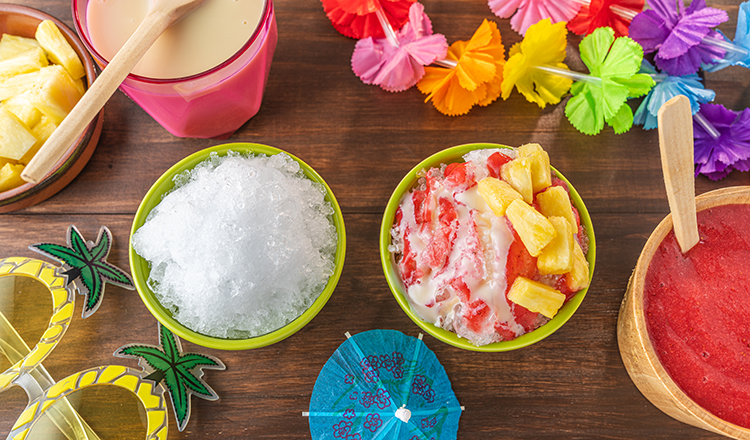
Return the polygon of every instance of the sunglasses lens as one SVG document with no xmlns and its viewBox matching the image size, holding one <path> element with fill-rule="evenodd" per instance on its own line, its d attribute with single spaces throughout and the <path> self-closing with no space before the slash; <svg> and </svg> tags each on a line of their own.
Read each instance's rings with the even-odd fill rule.
<svg viewBox="0 0 750 440">
<path fill-rule="evenodd" d="M 52 405 L 33 425 L 27 437 L 28 440 L 79 440 L 102 439 L 142 440 L 146 437 L 147 417 L 142 404 L 134 394 L 126 389 L 111 385 L 98 385 L 79 389 Z"/>
<path fill-rule="evenodd" d="M 5 371 L 28 354 L 30 349 L 37 344 L 48 327 L 53 311 L 51 291 L 40 281 L 31 277 L 16 275 L 0 276 L 0 372 Z"/>
</svg>

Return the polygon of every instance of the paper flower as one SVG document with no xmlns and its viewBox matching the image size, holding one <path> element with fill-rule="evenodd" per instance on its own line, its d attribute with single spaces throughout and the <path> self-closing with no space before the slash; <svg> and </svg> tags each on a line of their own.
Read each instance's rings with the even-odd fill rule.
<svg viewBox="0 0 750 440">
<path fill-rule="evenodd" d="M 488 4 L 493 13 L 502 18 L 508 18 L 512 16 L 511 23 L 512 29 L 522 35 L 524 35 L 529 27 L 538 22 L 547 18 L 551 19 L 552 23 L 562 22 L 566 22 L 573 18 L 578 12 L 581 7 L 580 0 L 489 0 Z"/>
<path fill-rule="evenodd" d="M 358 39 L 370 37 L 381 38 L 385 36 L 376 13 L 381 9 L 393 29 L 399 30 L 408 20 L 409 8 L 417 0 L 322 0 L 323 7 L 328 17 L 337 31 L 346 36 Z"/>
<path fill-rule="evenodd" d="M 750 171 L 750 109 L 746 109 L 741 112 L 735 112 L 717 104 L 704 104 L 694 118 L 695 158 L 696 167 L 695 174 L 705 174 L 709 179 L 716 180 L 724 178 L 734 169 L 741 171 Z"/>
<path fill-rule="evenodd" d="M 629 130 L 633 122 L 633 112 L 625 102 L 628 97 L 638 97 L 646 94 L 655 83 L 649 75 L 637 73 L 641 65 L 643 51 L 637 43 L 628 37 L 615 38 L 612 28 L 605 27 L 596 29 L 593 33 L 582 40 L 579 48 L 582 60 L 589 69 L 591 76 L 597 79 L 575 82 L 571 88 L 572 97 L 567 103 L 565 113 L 572 125 L 585 134 L 594 135 L 602 131 L 605 120 L 618 135 Z"/>
<path fill-rule="evenodd" d="M 705 0 L 693 0 L 689 7 L 685 9 L 680 0 L 677 7 L 675 0 L 650 0 L 649 5 L 652 9 L 641 12 L 632 21 L 629 31 L 629 36 L 642 45 L 645 53 L 657 52 L 655 57 L 656 67 L 672 75 L 684 76 L 697 72 L 701 64 L 712 64 L 724 57 L 724 50 L 703 42 L 704 38 L 721 39 L 721 35 L 712 28 L 728 20 L 727 12 L 719 9 L 706 7 Z"/>
<path fill-rule="evenodd" d="M 455 64 L 453 68 L 433 67 L 426 67 L 424 76 L 417 84 L 418 89 L 423 93 L 428 95 L 424 102 L 432 100 L 434 105 L 440 112 L 452 116 L 465 114 L 475 105 L 488 105 L 500 96 L 500 87 L 505 59 L 501 36 L 495 23 L 485 19 L 469 41 L 457 41 L 450 46 L 444 64 Z"/>
<path fill-rule="evenodd" d="M 377 39 L 370 37 L 358 41 L 353 52 L 351 63 L 354 73 L 366 84 L 376 84 L 387 90 L 392 92 L 405 90 L 416 84 L 424 74 L 424 66 L 430 64 L 439 59 L 445 58 L 448 48 L 447 40 L 442 34 L 433 35 L 431 22 L 424 12 L 424 7 L 419 3 L 413 3 L 410 9 L 410 20 L 396 33 L 392 33 L 391 28 L 386 30 L 387 38 Z"/>
<path fill-rule="evenodd" d="M 704 88 L 700 77 L 696 74 L 684 76 L 672 76 L 658 73 L 654 66 L 644 59 L 640 72 L 649 75 L 655 80 L 656 84 L 644 99 L 638 108 L 634 116 L 634 124 L 643 125 L 646 130 L 657 128 L 658 124 L 657 116 L 659 108 L 667 101 L 675 96 L 684 95 L 689 99 L 693 116 L 699 111 L 701 104 L 713 101 L 716 92 Z"/>
<path fill-rule="evenodd" d="M 739 65 L 746 68 L 750 68 L 750 2 L 747 1 L 740 4 L 739 9 L 735 34 L 735 38 L 733 43 L 720 32 L 722 40 L 726 44 L 721 47 L 726 51 L 724 58 L 715 62 L 713 65 L 703 64 L 702 66 L 704 70 L 711 72 L 717 71 L 731 65 Z"/>
<path fill-rule="evenodd" d="M 505 65 L 501 87 L 503 100 L 510 96 L 514 86 L 524 95 L 529 102 L 533 102 L 543 108 L 548 104 L 555 104 L 559 103 L 563 95 L 568 92 L 573 82 L 568 78 L 551 74 L 536 67 L 547 66 L 568 70 L 568 66 L 562 62 L 566 57 L 567 32 L 564 22 L 553 24 L 548 18 L 535 24 L 529 28 L 523 41 L 514 45 L 510 50 L 508 60 Z"/>
<path fill-rule="evenodd" d="M 577 15 L 568 23 L 568 29 L 572 32 L 578 35 L 588 35 L 596 29 L 602 27 L 612 27 L 616 36 L 628 36 L 628 28 L 633 17 L 642 11 L 646 0 L 590 0 L 589 4 L 584 4 Z"/>
</svg>

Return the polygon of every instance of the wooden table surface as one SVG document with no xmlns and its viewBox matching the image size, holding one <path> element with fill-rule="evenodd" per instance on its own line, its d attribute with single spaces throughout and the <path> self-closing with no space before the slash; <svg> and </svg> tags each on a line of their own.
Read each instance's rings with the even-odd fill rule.
<svg viewBox="0 0 750 440">
<path fill-rule="evenodd" d="M 565 119 L 563 104 L 541 110 L 514 91 L 511 97 L 456 118 L 442 115 L 414 88 L 400 94 L 363 84 L 351 71 L 350 60 L 355 41 L 335 32 L 317 0 L 275 0 L 279 39 L 261 111 L 227 140 L 268 144 L 290 152 L 310 164 L 331 186 L 342 208 L 348 232 L 346 262 L 338 287 L 326 306 L 306 327 L 282 342 L 261 349 L 233 352 L 206 349 L 184 342 L 185 350 L 216 354 L 227 366 L 226 371 L 207 371 L 207 380 L 221 397 L 216 403 L 193 398 L 193 415 L 184 433 L 177 432 L 170 409 L 170 439 L 246 438 L 269 439 L 310 439 L 308 420 L 300 415 L 307 409 L 315 380 L 324 363 L 345 338 L 344 332 L 356 333 L 372 329 L 395 329 L 416 337 L 420 329 L 400 310 L 385 281 L 379 260 L 378 237 L 381 217 L 390 194 L 405 173 L 425 157 L 450 146 L 475 142 L 494 142 L 515 145 L 537 141 L 549 152 L 552 163 L 577 187 L 591 214 L 598 245 L 596 269 L 589 293 L 573 318 L 554 334 L 533 346 L 507 353 L 478 353 L 460 350 L 425 335 L 425 341 L 445 367 L 459 402 L 467 408 L 460 420 L 458 439 L 535 438 L 718 438 L 713 434 L 675 421 L 650 404 L 633 385 L 621 361 L 616 338 L 617 315 L 629 277 L 647 237 L 668 211 L 659 158 L 657 132 L 637 128 L 618 136 L 609 127 L 593 138 L 576 131 Z M 175 138 L 119 91 L 106 106 L 103 133 L 93 157 L 81 174 L 57 195 L 33 207 L 0 216 L 0 247 L 3 256 L 38 256 L 26 247 L 41 241 L 64 243 L 67 225 L 75 224 L 87 239 L 94 239 L 100 225 L 108 225 L 116 239 L 109 261 L 128 269 L 127 242 L 135 211 L 150 186 L 170 166 L 191 153 L 226 141 Z M 100 311 L 82 322 L 80 296 L 72 325 L 62 343 L 44 363 L 56 380 L 90 366 L 117 364 L 137 367 L 135 361 L 112 357 L 114 350 L 126 343 L 157 343 L 157 324 L 135 292 L 109 286 Z M 507 21 L 493 16 L 485 0 L 424 0 L 435 31 L 445 34 L 449 42 L 469 38 L 484 19 L 497 21 L 506 47 L 520 40 Z M 750 71 L 738 67 L 707 75 L 706 86 L 716 91 L 716 102 L 738 111 L 750 105 Z M 27 400 L 17 386 L 0 396 L 0 433 L 7 433 Z M 70 2 L 66 0 L 12 0 L 53 14 L 72 27 Z M 718 183 L 699 176 L 696 180 L 697 194 L 725 186 L 748 185 L 748 174 L 736 172 Z M 719 28 L 733 36 L 739 0 L 708 0 L 709 5 L 726 9 L 731 20 Z M 577 55 L 578 37 L 572 37 L 567 58 L 573 70 L 585 71 Z"/>
</svg>

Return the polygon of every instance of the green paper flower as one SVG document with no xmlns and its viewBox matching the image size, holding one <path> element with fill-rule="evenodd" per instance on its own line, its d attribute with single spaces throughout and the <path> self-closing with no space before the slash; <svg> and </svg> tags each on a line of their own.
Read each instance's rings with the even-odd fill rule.
<svg viewBox="0 0 750 440">
<path fill-rule="evenodd" d="M 193 353 L 183 354 L 180 340 L 165 327 L 159 324 L 160 346 L 133 344 L 124 346 L 117 350 L 114 355 L 118 357 L 139 359 L 139 365 L 143 367 L 145 371 L 150 373 L 145 379 L 152 380 L 157 383 L 164 382 L 169 392 L 179 431 L 183 431 L 189 420 L 191 410 L 190 395 L 195 395 L 206 400 L 213 401 L 218 400 L 218 395 L 202 378 L 204 369 L 225 370 L 225 366 L 218 358 L 208 355 Z"/>
<path fill-rule="evenodd" d="M 95 312 L 101 304 L 103 297 L 106 283 L 111 283 L 133 291 L 134 285 L 130 276 L 124 271 L 106 261 L 112 246 L 112 235 L 108 228 L 104 226 L 100 228 L 96 243 L 86 242 L 80 233 L 74 225 L 70 225 L 67 232 L 67 239 L 68 247 L 49 243 L 42 243 L 29 246 L 29 249 L 40 253 L 61 263 L 67 277 L 67 284 L 74 283 L 80 294 L 85 295 L 85 302 L 82 317 L 86 318 Z"/>
<path fill-rule="evenodd" d="M 577 129 L 587 135 L 596 135 L 603 129 L 605 120 L 614 130 L 619 135 L 629 130 L 633 123 L 633 112 L 626 103 L 627 99 L 645 95 L 656 84 L 648 74 L 639 74 L 643 53 L 642 47 L 633 40 L 627 37 L 615 38 L 613 29 L 606 27 L 597 29 L 591 34 L 583 39 L 579 47 L 582 61 L 586 64 L 593 78 L 589 81 L 574 83 L 571 89 L 572 96 L 566 106 L 565 112 L 571 124 Z"/>
</svg>

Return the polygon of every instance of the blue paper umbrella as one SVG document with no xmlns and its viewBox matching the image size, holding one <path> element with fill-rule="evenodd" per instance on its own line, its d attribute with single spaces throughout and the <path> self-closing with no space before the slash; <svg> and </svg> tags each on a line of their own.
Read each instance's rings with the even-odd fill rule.
<svg viewBox="0 0 750 440">
<path fill-rule="evenodd" d="M 645 60 L 641 64 L 640 73 L 648 74 L 655 80 L 656 84 L 641 103 L 634 116 L 634 124 L 643 125 L 646 130 L 657 128 L 658 124 L 657 119 L 658 111 L 665 102 L 678 95 L 685 95 L 689 99 L 693 116 L 699 111 L 701 104 L 713 101 L 716 92 L 704 88 L 700 77 L 696 74 L 681 76 L 676 76 L 659 73 L 652 64 Z"/>
<path fill-rule="evenodd" d="M 394 330 L 371 330 L 348 338 L 327 361 L 320 373 L 313 390 L 308 416 L 313 440 L 333 439 L 354 440 L 435 440 L 456 439 L 461 409 L 445 371 L 435 355 L 421 340 Z"/>
</svg>

